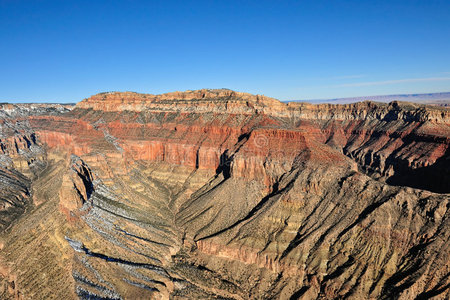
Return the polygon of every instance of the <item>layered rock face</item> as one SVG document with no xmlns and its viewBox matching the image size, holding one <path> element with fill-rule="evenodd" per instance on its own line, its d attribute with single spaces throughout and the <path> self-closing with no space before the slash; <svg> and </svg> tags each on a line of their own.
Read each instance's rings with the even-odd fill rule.
<svg viewBox="0 0 450 300">
<path fill-rule="evenodd" d="M 0 175 L 0 190 L 5 200 L 1 209 L 0 294 L 2 298 L 45 299 L 75 298 L 88 299 L 155 299 L 215 298 L 244 299 L 328 299 L 332 298 L 375 299 L 449 298 L 449 272 L 450 128 L 450 110 L 443 108 L 396 102 L 384 104 L 370 102 L 342 105 L 285 104 L 271 98 L 226 90 L 199 90 L 158 95 L 131 93 L 103 93 L 84 100 L 75 106 L 9 106 L 2 110 L 3 128 L 8 128 L 1 137 L 2 165 Z"/>
</svg>

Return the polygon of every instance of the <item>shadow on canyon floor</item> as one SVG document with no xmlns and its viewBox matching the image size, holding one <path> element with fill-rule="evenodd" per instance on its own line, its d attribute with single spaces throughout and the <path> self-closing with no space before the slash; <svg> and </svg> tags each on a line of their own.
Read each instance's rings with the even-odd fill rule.
<svg viewBox="0 0 450 300">
<path fill-rule="evenodd" d="M 415 169 L 411 169 L 406 161 L 398 163 L 393 166 L 395 174 L 387 179 L 386 183 L 396 186 L 406 186 L 414 188 L 427 190 L 438 193 L 450 193 L 450 149 L 447 149 L 445 155 L 440 158 L 432 165 Z"/>
</svg>

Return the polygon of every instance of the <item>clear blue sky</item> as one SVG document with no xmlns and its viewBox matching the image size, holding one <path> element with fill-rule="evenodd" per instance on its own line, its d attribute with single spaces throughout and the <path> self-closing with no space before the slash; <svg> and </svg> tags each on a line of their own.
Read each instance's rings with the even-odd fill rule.
<svg viewBox="0 0 450 300">
<path fill-rule="evenodd" d="M 402 93 L 412 93 L 450 91 L 450 1 L 422 0 L 386 1 L 382 0 L 328 1 L 313 0 L 307 1 L 186 1 L 95 1 L 0 0 L 0 101 L 19 102 L 35 101 L 56 102 L 76 102 L 93 94 L 105 91 L 132 91 L 154 93 L 203 88 L 225 88 L 270 96 L 283 100 L 325 98 Z"/>
</svg>

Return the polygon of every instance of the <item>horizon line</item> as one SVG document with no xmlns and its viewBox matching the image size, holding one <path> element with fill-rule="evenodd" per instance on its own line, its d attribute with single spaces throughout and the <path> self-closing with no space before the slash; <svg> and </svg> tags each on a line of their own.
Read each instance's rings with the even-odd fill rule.
<svg viewBox="0 0 450 300">
<path fill-rule="evenodd" d="M 330 98 L 318 98 L 298 99 L 294 99 L 282 100 L 276 97 L 268 96 L 267 97 L 273 98 L 282 102 L 295 102 L 304 101 L 302 102 L 311 101 L 326 101 L 337 100 L 352 99 L 372 97 L 403 96 L 401 97 L 410 96 L 423 96 L 437 94 L 449 94 L 450 97 L 450 91 L 443 92 L 436 92 L 414 93 L 409 93 L 387 94 L 369 95 L 357 96 L 353 96 Z M 82 100 L 76 101 L 60 102 L 62 101 L 55 101 L 35 100 L 37 101 L 29 100 L 10 100 L 16 102 L 10 102 L 7 100 L 0 100 L 0 104 L 59 104 L 74 105 L 82 101 L 87 98 L 83 98 Z M 125 92 L 129 92 L 145 94 L 149 94 L 151 93 L 146 93 L 130 91 L 122 91 Z M 106 92 L 99 92 L 90 96 L 99 94 L 112 92 L 111 90 Z M 262 94 L 252 94 L 255 95 L 260 95 L 267 96 Z M 189 89 L 188 91 L 194 91 L 196 90 Z M 240 92 L 236 90 L 228 89 L 237 92 Z M 122 92 L 120 91 L 113 91 L 116 92 Z M 177 92 L 176 90 L 172 92 Z M 171 93 L 170 91 L 166 93 Z"/>
</svg>

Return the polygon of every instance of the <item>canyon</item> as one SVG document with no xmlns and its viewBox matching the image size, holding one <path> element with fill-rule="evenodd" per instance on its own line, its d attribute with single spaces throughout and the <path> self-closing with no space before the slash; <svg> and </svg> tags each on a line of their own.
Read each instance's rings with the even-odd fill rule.
<svg viewBox="0 0 450 300">
<path fill-rule="evenodd" d="M 450 108 L 404 102 L 379 103 L 367 101 L 349 104 L 313 104 L 297 102 L 284 103 L 272 98 L 227 90 L 202 90 L 155 95 L 126 92 L 111 92 L 94 95 L 76 104 L 0 104 L 0 299 L 7 299 L 418 299 L 448 299 L 450 295 Z"/>
</svg>

